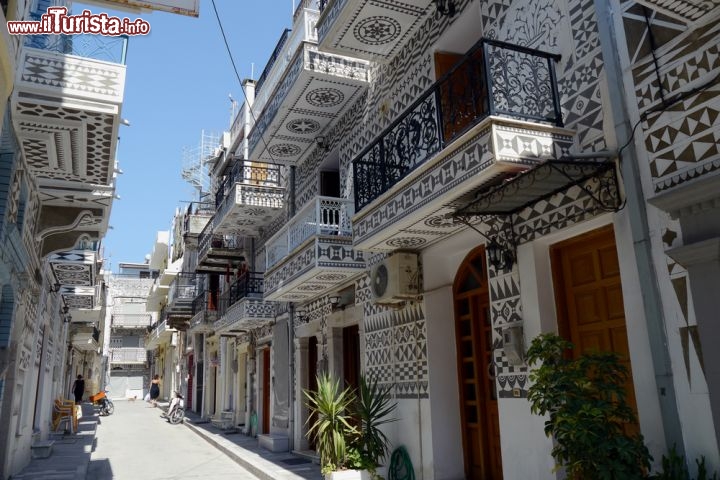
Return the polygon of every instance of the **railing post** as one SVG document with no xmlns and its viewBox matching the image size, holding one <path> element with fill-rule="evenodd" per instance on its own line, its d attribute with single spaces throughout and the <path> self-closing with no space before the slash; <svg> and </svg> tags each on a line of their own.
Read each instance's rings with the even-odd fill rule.
<svg viewBox="0 0 720 480">
<path fill-rule="evenodd" d="M 562 117 L 558 86 L 555 68 L 555 64 L 552 58 L 547 58 L 553 97 L 553 106 L 555 113 L 555 122 L 558 127 L 563 127 L 564 123 Z"/>
<path fill-rule="evenodd" d="M 321 207 L 322 203 L 322 199 L 321 197 L 317 197 L 316 201 L 315 210 L 315 234 L 318 235 L 321 233 L 320 223 L 322 220 L 322 209 Z"/>
<path fill-rule="evenodd" d="M 490 53 L 489 55 L 488 41 L 483 41 L 482 49 L 483 51 L 483 56 L 484 74 L 486 83 L 486 87 L 488 98 L 488 114 L 491 116 L 495 115 L 495 108 L 493 90 L 493 86 L 491 74 Z"/>
</svg>

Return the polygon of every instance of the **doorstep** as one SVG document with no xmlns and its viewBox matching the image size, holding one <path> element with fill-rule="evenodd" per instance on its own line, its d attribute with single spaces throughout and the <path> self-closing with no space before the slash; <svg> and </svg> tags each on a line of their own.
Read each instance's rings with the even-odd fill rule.
<svg viewBox="0 0 720 480">
<path fill-rule="evenodd" d="M 268 450 L 272 452 L 285 452 L 289 451 L 289 438 L 287 435 L 269 434 L 258 434 L 257 437 L 259 442 L 259 446 Z"/>
</svg>

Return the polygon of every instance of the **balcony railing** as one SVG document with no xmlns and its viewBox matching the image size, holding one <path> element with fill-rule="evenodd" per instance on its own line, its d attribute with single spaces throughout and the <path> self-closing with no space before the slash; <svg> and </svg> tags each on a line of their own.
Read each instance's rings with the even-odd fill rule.
<svg viewBox="0 0 720 480">
<path fill-rule="evenodd" d="M 126 328 L 130 329 L 141 328 L 145 328 L 151 324 L 152 318 L 151 314 L 112 314 L 111 326 L 114 328 Z"/>
<path fill-rule="evenodd" d="M 199 237 L 198 246 L 198 259 L 203 259 L 207 257 L 210 248 L 233 249 L 239 249 L 244 247 L 245 243 L 243 237 L 232 235 L 213 234 L 212 222 L 209 222 Z"/>
<path fill-rule="evenodd" d="M 197 275 L 193 273 L 179 273 L 171 283 L 168 293 L 168 303 L 171 304 L 179 300 L 191 301 L 196 297 L 198 279 Z"/>
<path fill-rule="evenodd" d="M 218 308 L 218 296 L 217 292 L 203 291 L 193 299 L 192 308 L 193 316 L 202 311 L 209 311 L 216 312 Z"/>
<path fill-rule="evenodd" d="M 230 174 L 226 176 L 217 189 L 215 200 L 215 204 L 219 214 L 225 209 L 224 205 L 230 202 L 235 202 L 235 196 L 230 194 L 235 192 L 234 186 L 238 183 L 247 185 L 262 186 L 280 187 L 280 166 L 262 163 L 245 164 L 238 162 L 233 168 Z M 261 196 L 263 194 L 258 192 L 257 204 L 261 206 L 275 206 L 277 199 L 275 194 L 264 203 Z"/>
<path fill-rule="evenodd" d="M 283 47 L 287 40 L 291 31 L 292 30 L 286 28 L 283 32 L 265 67 L 256 84 L 256 95 L 261 89 L 266 79 L 274 64 L 281 52 Z"/>
<path fill-rule="evenodd" d="M 482 120 L 492 115 L 502 115 L 519 119 L 563 126 L 554 64 L 560 57 L 556 55 L 498 41 L 482 39 L 449 72 L 444 75 L 353 160 L 355 204 L 358 211 L 387 191 L 414 170 Z"/>
<path fill-rule="evenodd" d="M 266 268 L 270 269 L 310 238 L 317 235 L 333 235 L 348 236 L 352 235 L 352 229 L 350 219 L 354 213 L 352 201 L 345 199 L 329 197 L 316 197 L 294 216 L 290 222 L 266 242 Z"/>
<path fill-rule="evenodd" d="M 128 36 L 109 36 L 89 34 L 78 34 L 76 35 L 31 35 L 26 38 L 25 45 L 33 48 L 108 62 L 125 65 L 126 61 Z"/>
<path fill-rule="evenodd" d="M 144 363 L 147 359 L 147 350 L 143 348 L 110 348 L 109 352 L 110 354 L 110 363 Z"/>
<path fill-rule="evenodd" d="M 247 272 L 235 280 L 226 291 L 220 295 L 219 304 L 219 316 L 223 316 L 229 308 L 239 301 L 249 296 L 254 295 L 262 296 L 263 290 L 263 273 L 259 272 Z"/>
</svg>

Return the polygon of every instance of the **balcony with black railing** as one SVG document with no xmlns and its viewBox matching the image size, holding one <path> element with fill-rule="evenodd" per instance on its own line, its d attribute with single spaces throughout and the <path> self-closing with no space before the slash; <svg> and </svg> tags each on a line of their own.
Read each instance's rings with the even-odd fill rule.
<svg viewBox="0 0 720 480">
<path fill-rule="evenodd" d="M 193 315 L 189 322 L 189 326 L 187 330 L 187 334 L 196 333 L 208 333 L 213 331 L 213 325 L 218 317 L 218 293 L 215 291 L 201 291 L 194 299 L 192 303 L 192 311 Z"/>
<path fill-rule="evenodd" d="M 227 289 L 218 296 L 218 317 L 213 326 L 213 330 L 218 333 L 241 332 L 263 324 L 274 319 L 275 309 L 274 303 L 263 301 L 263 289 L 264 281 L 262 272 L 247 272 L 240 274 Z"/>
<path fill-rule="evenodd" d="M 198 246 L 198 262 L 195 271 L 198 273 L 218 273 L 229 274 L 234 272 L 237 267 L 244 262 L 250 253 L 251 241 L 248 237 L 230 234 L 229 235 L 216 233 L 213 229 L 213 222 L 209 222 L 199 237 Z"/>
<path fill-rule="evenodd" d="M 265 227 L 283 210 L 285 189 L 281 184 L 281 173 L 280 166 L 258 162 L 237 161 L 219 185 L 215 197 L 216 212 L 212 221 L 214 234 L 230 234 L 250 236 L 257 236 L 261 228 Z"/>
<path fill-rule="evenodd" d="M 414 102 L 353 160 L 355 206 L 358 213 L 353 219 L 354 245 L 361 249 L 393 250 L 400 247 L 400 230 L 411 228 L 419 218 L 435 215 L 447 204 L 490 182 L 496 182 L 546 160 L 562 156 L 571 147 L 573 132 L 563 129 L 555 67 L 558 55 L 493 40 L 482 39 L 430 88 Z M 375 219 L 386 214 L 378 212 L 393 204 L 393 209 L 383 218 L 382 227 Z"/>
</svg>

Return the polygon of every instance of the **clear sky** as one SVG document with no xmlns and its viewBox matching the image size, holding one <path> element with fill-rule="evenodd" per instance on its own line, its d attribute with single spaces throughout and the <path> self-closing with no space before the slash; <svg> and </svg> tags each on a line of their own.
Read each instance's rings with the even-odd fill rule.
<svg viewBox="0 0 720 480">
<path fill-rule="evenodd" d="M 231 113 L 230 93 L 241 105 L 244 99 L 224 45 L 210 0 L 201 0 L 200 17 L 196 18 L 157 11 L 139 16 L 151 24 L 150 35 L 131 37 L 127 55 L 127 73 L 122 117 L 130 122 L 130 126 L 121 126 L 117 157 L 123 174 L 118 176 L 117 193 L 121 198 L 114 201 L 110 221 L 111 228 L 104 239 L 104 255 L 112 270 L 117 271 L 119 262 L 142 262 L 146 254 L 150 253 L 158 230 L 169 230 L 176 207 L 187 207 L 183 201 L 194 199 L 194 190 L 181 177 L 183 147 L 199 146 L 202 131 L 218 133 L 229 129 Z M 291 28 L 293 1 L 289 0 L 215 0 L 241 78 L 251 78 L 251 66 L 254 62 L 254 79 L 260 75 L 284 28 Z M 89 9 L 94 13 L 106 12 L 121 17 L 137 18 L 132 14 L 111 11 L 93 6 Z"/>
</svg>

